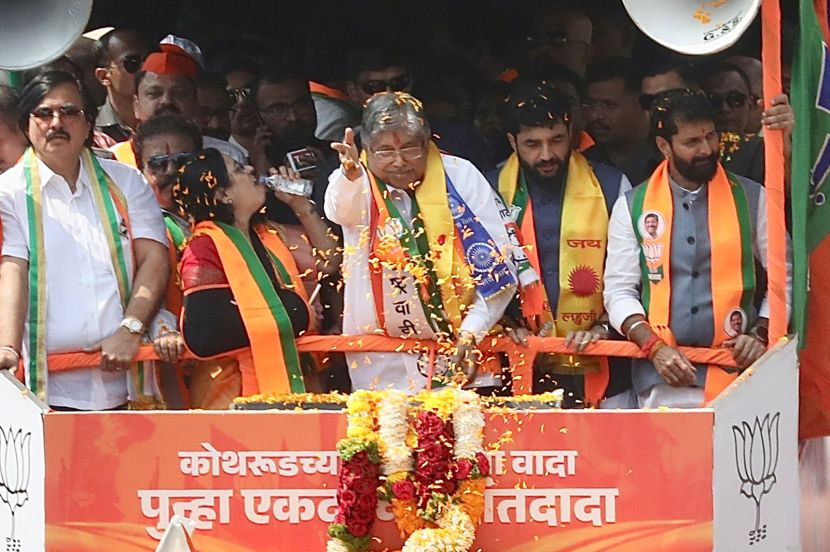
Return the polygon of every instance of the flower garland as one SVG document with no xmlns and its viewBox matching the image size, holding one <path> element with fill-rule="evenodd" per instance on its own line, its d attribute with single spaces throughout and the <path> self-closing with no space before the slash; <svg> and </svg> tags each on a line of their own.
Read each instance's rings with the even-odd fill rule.
<svg viewBox="0 0 830 552">
<path fill-rule="evenodd" d="M 379 409 L 379 432 L 384 451 L 381 467 L 383 482 L 380 498 L 391 504 L 396 523 L 402 535 L 408 535 L 424 526 L 424 522 L 418 514 L 415 485 L 411 476 L 414 464 L 411 447 L 407 440 L 412 438 L 409 426 L 409 397 L 403 392 L 393 390 L 386 393 Z"/>
<path fill-rule="evenodd" d="M 337 495 L 338 505 L 338 512 L 328 531 L 331 538 L 327 544 L 327 552 L 362 552 L 368 549 L 370 542 L 370 532 L 376 516 L 377 498 L 377 490 L 379 479 L 380 450 L 376 428 L 377 405 L 380 397 L 380 393 L 369 391 L 358 391 L 349 396 L 347 403 L 347 430 L 346 437 L 338 442 L 337 448 L 341 459 L 341 465 Z"/>
<path fill-rule="evenodd" d="M 478 395 L 471 390 L 458 391 L 460 401 L 453 415 L 453 428 L 455 436 L 454 464 L 454 473 L 459 485 L 454 497 L 470 518 L 474 526 L 478 524 L 483 514 L 483 497 L 487 478 L 490 473 L 490 463 L 484 452 L 483 437 L 485 421 Z"/>
<path fill-rule="evenodd" d="M 468 552 L 475 538 L 475 529 L 483 514 L 484 491 L 490 466 L 483 447 L 484 418 L 480 399 L 474 392 L 448 387 L 436 392 L 423 392 L 412 398 L 397 390 L 380 393 L 360 391 L 351 396 L 347 404 L 348 436 L 337 445 L 342 461 L 338 494 L 339 513 L 328 531 L 333 538 L 327 543 L 327 552 L 363 552 L 368 546 L 377 498 L 390 502 L 400 534 L 407 539 L 401 552 Z M 378 493 L 374 501 L 369 500 L 367 493 L 376 488 Z M 420 404 L 418 409 L 410 409 L 410 400 Z M 378 489 L 379 471 L 382 475 L 382 484 Z M 414 414 L 414 423 L 410 424 L 410 414 Z"/>
</svg>

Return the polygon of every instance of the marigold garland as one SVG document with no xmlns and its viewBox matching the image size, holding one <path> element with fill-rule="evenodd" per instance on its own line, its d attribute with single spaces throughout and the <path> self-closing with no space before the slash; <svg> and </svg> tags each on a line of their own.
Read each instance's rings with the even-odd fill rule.
<svg viewBox="0 0 830 552">
<path fill-rule="evenodd" d="M 361 552 L 367 549 L 378 498 L 389 501 L 402 537 L 407 539 L 401 552 L 465 552 L 471 549 L 475 536 L 475 528 L 483 515 L 485 482 L 491 468 L 483 447 L 484 418 L 480 399 L 474 392 L 448 387 L 435 392 L 423 392 L 411 398 L 398 391 L 377 392 L 357 391 L 347 402 L 347 436 L 337 444 L 342 460 L 338 495 L 338 513 L 329 530 L 332 539 L 327 544 L 327 552 Z M 367 495 L 370 490 L 377 493 L 372 502 Z"/>
</svg>

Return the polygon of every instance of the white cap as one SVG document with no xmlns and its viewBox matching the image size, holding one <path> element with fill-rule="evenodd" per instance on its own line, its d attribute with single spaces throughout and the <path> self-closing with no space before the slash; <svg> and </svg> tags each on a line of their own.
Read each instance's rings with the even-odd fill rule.
<svg viewBox="0 0 830 552">
<path fill-rule="evenodd" d="M 180 48 L 197 62 L 200 67 L 204 70 L 204 64 L 201 50 L 197 44 L 193 41 L 170 34 L 160 40 L 160 44 L 169 44 L 174 45 Z"/>
</svg>

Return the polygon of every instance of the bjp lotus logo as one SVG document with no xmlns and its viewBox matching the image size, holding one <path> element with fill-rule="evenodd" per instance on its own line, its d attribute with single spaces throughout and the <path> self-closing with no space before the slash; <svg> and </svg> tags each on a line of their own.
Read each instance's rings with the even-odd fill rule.
<svg viewBox="0 0 830 552">
<path fill-rule="evenodd" d="M 738 425 L 732 426 L 735 448 L 736 467 L 741 481 L 740 493 L 754 501 L 756 506 L 755 528 L 749 532 L 749 545 L 755 544 L 766 538 L 767 524 L 761 525 L 761 502 L 764 495 L 768 493 L 776 482 L 775 471 L 777 467 L 779 448 L 779 412 L 771 417 L 769 413 L 761 420 L 756 416 L 752 424 L 745 421 Z"/>
<path fill-rule="evenodd" d="M 28 501 L 28 487 L 30 475 L 30 458 L 31 432 L 24 434 L 20 428 L 15 432 L 11 427 L 6 431 L 0 426 L 0 500 L 8 505 L 11 513 L 11 536 L 6 538 L 6 552 L 18 551 L 22 549 L 20 539 L 16 539 L 14 535 L 15 527 L 15 512 Z"/>
</svg>

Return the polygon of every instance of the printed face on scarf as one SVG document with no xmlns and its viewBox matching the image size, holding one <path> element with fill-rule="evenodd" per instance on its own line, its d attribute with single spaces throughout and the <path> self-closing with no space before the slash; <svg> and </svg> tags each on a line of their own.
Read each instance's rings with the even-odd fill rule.
<svg viewBox="0 0 830 552">
<path fill-rule="evenodd" d="M 368 168 L 375 176 L 391 186 L 400 189 L 411 189 L 422 180 L 425 173 L 427 161 L 427 143 L 425 138 L 400 131 L 387 131 L 379 133 L 372 137 L 370 146 L 368 150 Z"/>
<path fill-rule="evenodd" d="M 569 159 L 571 146 L 569 129 L 564 123 L 560 122 L 550 127 L 521 127 L 517 135 L 508 134 L 508 140 L 516 153 L 523 169 L 539 179 L 546 180 L 553 180 L 561 177 Z"/>
</svg>

